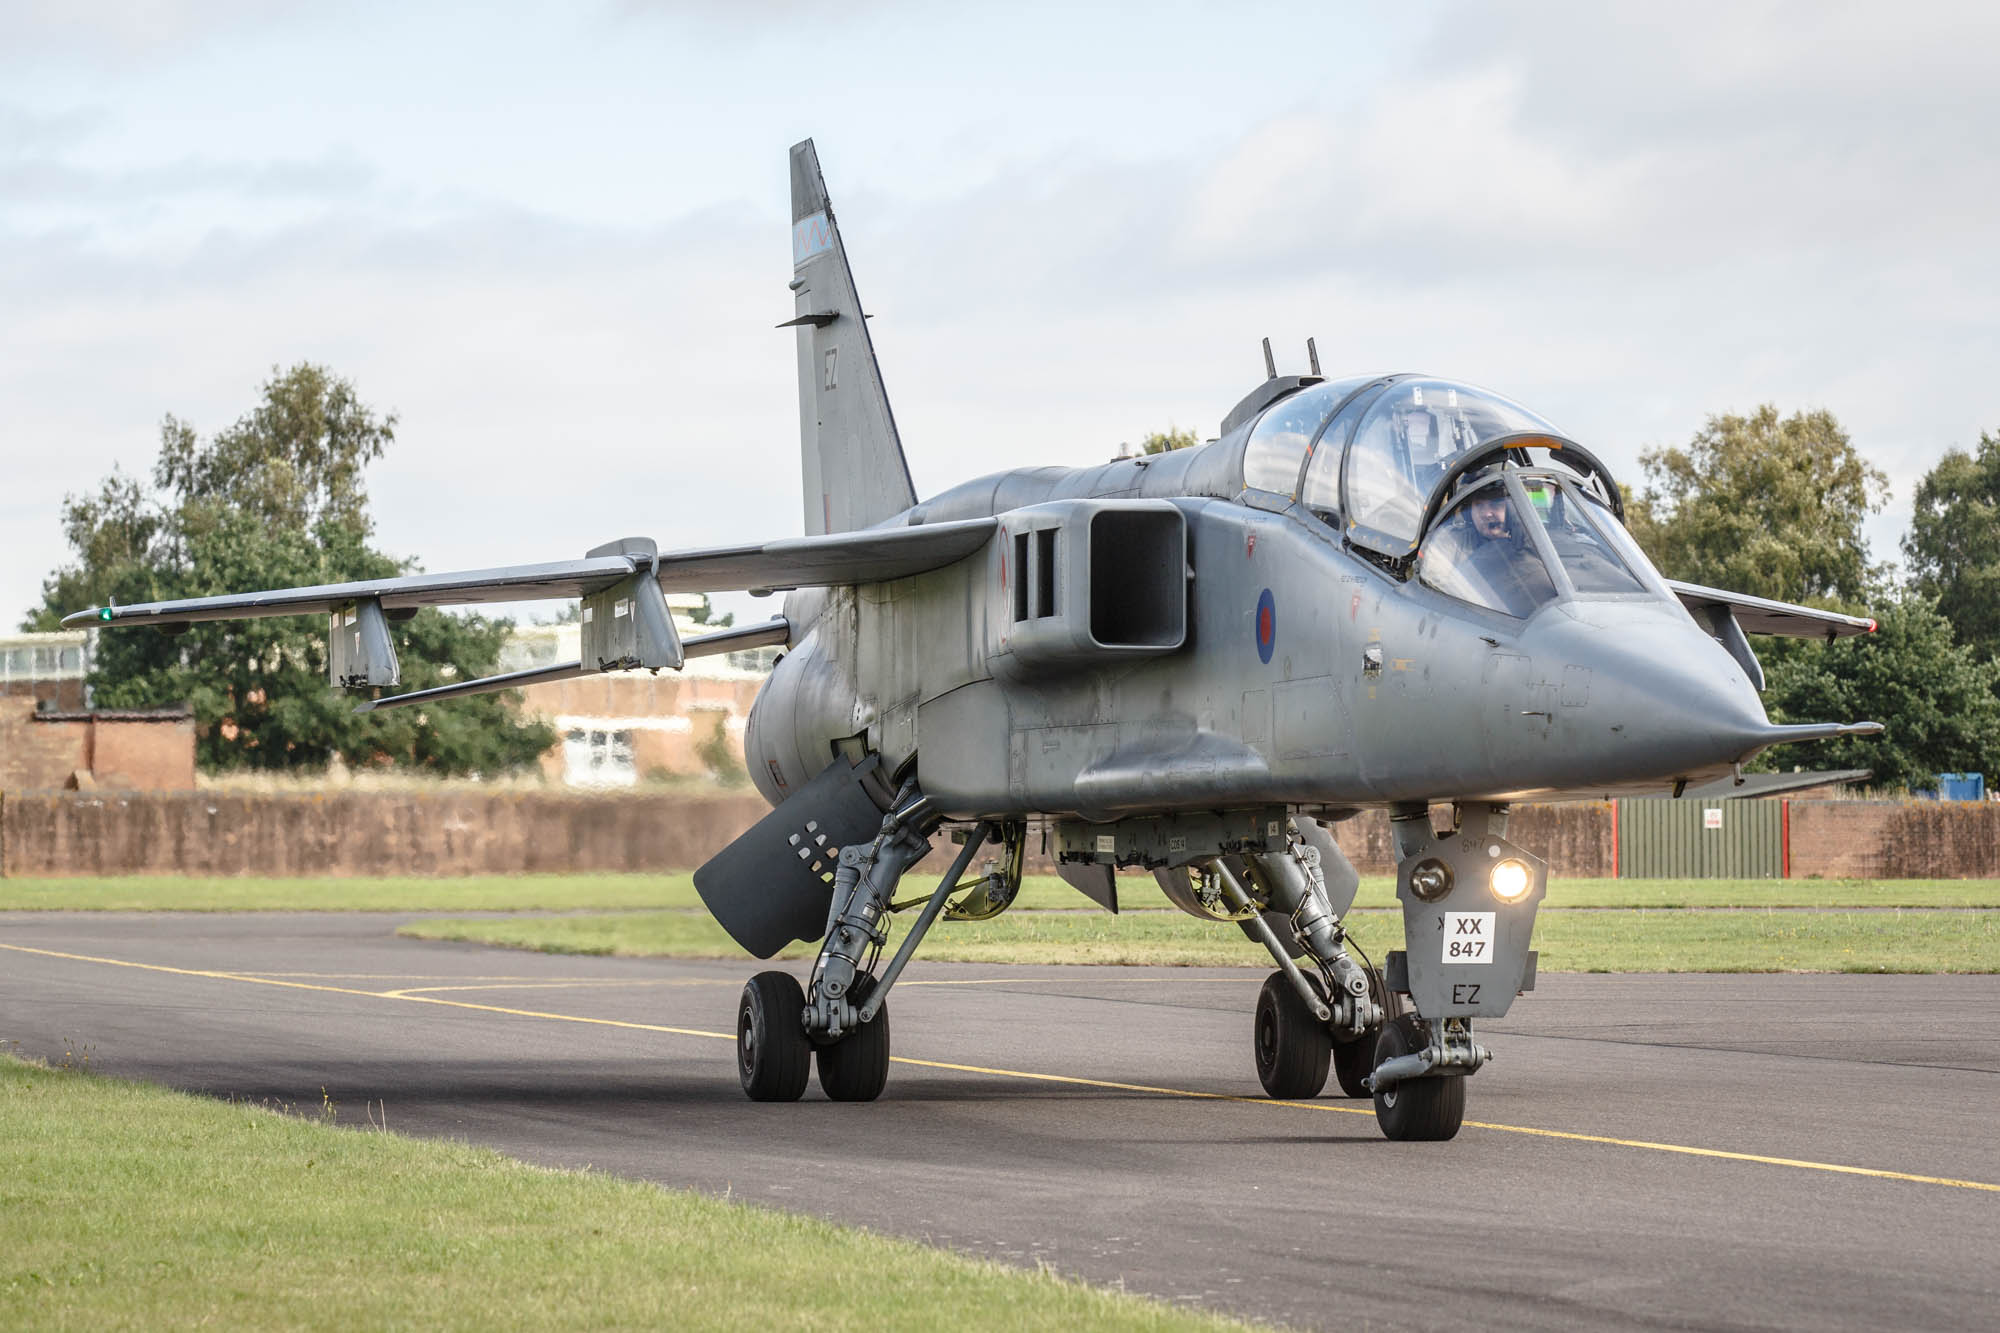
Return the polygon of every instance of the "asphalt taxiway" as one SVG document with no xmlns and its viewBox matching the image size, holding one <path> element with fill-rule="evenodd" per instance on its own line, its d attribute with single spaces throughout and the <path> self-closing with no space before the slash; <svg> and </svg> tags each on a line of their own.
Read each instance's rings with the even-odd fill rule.
<svg viewBox="0 0 2000 1333">
<path fill-rule="evenodd" d="M 0 1038 L 28 1054 L 213 1095 L 316 1109 L 331 1099 L 346 1122 L 480 1142 L 542 1164 L 595 1168 L 812 1213 L 1193 1304 L 1303 1327 L 1826 1327 L 1987 1328 L 2000 1308 L 2000 977 L 1546 975 L 1507 1019 L 1482 1026 L 1497 1059 L 1470 1084 L 1466 1128 L 1450 1144 L 1387 1143 L 1365 1102 L 1272 1103 L 1257 1095 L 1248 1031 L 1261 973 L 1235 970 L 915 965 L 891 1000 L 897 1065 L 876 1104 L 752 1105 L 737 1088 L 732 1027 L 736 992 L 756 963 L 567 958 L 395 939 L 392 915 L 0 914 Z"/>
</svg>

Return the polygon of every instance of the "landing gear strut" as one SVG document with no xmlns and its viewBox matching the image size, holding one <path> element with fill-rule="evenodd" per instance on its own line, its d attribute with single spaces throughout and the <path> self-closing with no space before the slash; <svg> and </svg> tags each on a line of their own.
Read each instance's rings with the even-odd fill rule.
<svg viewBox="0 0 2000 1333">
<path fill-rule="evenodd" d="M 992 882 L 1007 876 L 990 876 L 972 885 L 960 884 L 961 875 L 993 830 L 991 824 L 978 824 L 888 964 L 878 975 L 874 970 L 887 939 L 887 914 L 915 903 L 892 904 L 892 895 L 904 872 L 932 849 L 927 832 L 940 822 L 913 780 L 903 786 L 873 841 L 840 848 L 825 936 L 805 989 L 787 972 L 762 972 L 746 986 L 739 1006 L 738 1051 L 742 1087 L 753 1100 L 796 1100 L 803 1094 L 811 1065 L 816 1062 L 821 1089 L 834 1101 L 872 1102 L 884 1090 L 891 1056 L 887 994 L 953 893 L 969 888 L 980 896 L 976 911 L 998 912 L 1018 889 L 1020 854 L 1026 827 L 1009 826 L 1005 833 L 1012 853 L 1010 886 Z"/>
<path fill-rule="evenodd" d="M 1466 1079 L 1493 1057 L 1473 1039 L 1473 1018 L 1505 1015 L 1516 995 L 1532 987 L 1536 957 L 1529 947 L 1537 907 L 1546 890 L 1546 864 L 1506 840 L 1506 807 L 1468 801 L 1455 808 L 1453 827 L 1442 836 L 1434 830 L 1427 805 L 1397 807 L 1390 818 L 1398 855 L 1398 895 L 1403 907 L 1406 949 L 1388 955 L 1386 977 L 1392 990 L 1406 992 L 1415 1011 L 1386 1024 L 1374 1046 L 1375 1067 L 1361 1082 L 1373 1095 L 1379 1124 L 1389 1139 L 1438 1141 L 1453 1138 L 1463 1122 Z"/>
<path fill-rule="evenodd" d="M 1224 899 L 1242 910 L 1242 929 L 1265 946 L 1280 969 L 1267 980 L 1259 998 L 1254 1029 L 1254 1052 L 1260 1080 L 1270 1096 L 1290 1100 L 1313 1098 L 1323 1090 L 1330 1067 L 1338 1071 L 1341 1088 L 1350 1095 L 1366 1095 L 1358 1080 L 1374 1068 L 1372 1035 L 1383 1025 L 1385 989 L 1349 955 L 1340 916 L 1353 897 L 1350 883 L 1337 907 L 1323 871 L 1321 849 L 1304 835 L 1305 824 L 1295 821 L 1287 833 L 1284 851 L 1250 854 L 1238 863 L 1263 896 L 1259 905 L 1226 858 L 1212 863 Z M 1310 959 L 1316 973 L 1306 973 L 1293 960 L 1296 955 Z M 1286 926 L 1290 941 L 1281 939 L 1272 919 Z"/>
</svg>

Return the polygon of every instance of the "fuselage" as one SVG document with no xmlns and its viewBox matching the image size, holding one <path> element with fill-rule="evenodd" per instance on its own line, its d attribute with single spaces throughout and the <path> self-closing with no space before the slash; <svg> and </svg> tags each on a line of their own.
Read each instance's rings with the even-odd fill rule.
<svg viewBox="0 0 2000 1333">
<path fill-rule="evenodd" d="M 1189 565 L 1185 640 L 1176 651 L 1031 671 L 1013 659 L 1007 625 L 1015 580 L 1005 540 L 949 569 L 881 585 L 794 591 L 785 602 L 793 640 L 753 710 L 746 742 L 753 778 L 773 804 L 805 783 L 843 747 L 880 753 L 889 771 L 915 770 L 939 807 L 957 816 L 1060 814 L 1101 821 L 1146 812 L 1277 803 L 1324 811 L 1419 801 L 1614 793 L 1717 778 L 1757 749 L 1769 722 L 1743 667 L 1682 608 L 1647 564 L 1621 592 L 1580 592 L 1584 578 L 1569 579 L 1525 615 L 1464 599 L 1355 545 L 1348 530 L 1301 501 L 1243 485 L 1243 423 L 1208 446 L 1079 469 L 1035 468 L 996 473 L 959 485 L 891 519 L 885 526 L 1060 511 L 1074 502 L 1151 500 L 1172 505 L 1185 519 Z"/>
</svg>

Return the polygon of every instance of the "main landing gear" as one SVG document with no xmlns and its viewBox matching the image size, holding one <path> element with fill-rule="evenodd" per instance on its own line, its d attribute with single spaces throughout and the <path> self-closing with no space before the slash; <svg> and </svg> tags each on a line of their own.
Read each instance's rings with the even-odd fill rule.
<svg viewBox="0 0 2000 1333">
<path fill-rule="evenodd" d="M 1018 890 L 1026 838 L 1025 825 L 977 825 L 950 869 L 929 898 L 895 904 L 891 897 L 904 872 L 932 849 L 928 834 L 939 822 L 913 782 L 905 784 L 873 840 L 840 848 L 826 933 L 806 987 L 788 972 L 766 971 L 751 978 L 739 999 L 737 1037 L 739 1075 L 746 1095 L 757 1101 L 795 1101 L 805 1093 L 810 1065 L 816 1064 L 820 1087 L 831 1101 L 868 1102 L 885 1089 L 891 1056 L 887 994 L 953 894 L 965 893 L 953 915 L 976 919 L 1003 909 Z M 962 884 L 960 877 L 984 843 L 998 832 L 1008 853 L 1005 869 Z M 874 970 L 886 942 L 888 914 L 920 904 L 923 908 L 886 969 Z"/>
<path fill-rule="evenodd" d="M 1244 932 L 1265 946 L 1279 967 L 1260 991 L 1253 1028 L 1253 1050 L 1259 1079 L 1269 1096 L 1287 1101 L 1318 1097 L 1331 1071 L 1349 1097 L 1368 1095 L 1361 1082 L 1373 1069 L 1374 1036 L 1385 1020 L 1389 998 L 1377 974 L 1352 959 L 1340 918 L 1356 887 L 1350 876 L 1337 893 L 1329 887 L 1323 864 L 1329 859 L 1346 868 L 1336 849 L 1323 856 L 1319 841 L 1332 842 L 1316 824 L 1296 819 L 1286 831 L 1284 850 L 1216 859 L 1200 873 L 1214 877 L 1216 894 L 1233 907 Z M 1294 959 L 1307 958 L 1315 971 L 1306 973 Z"/>
</svg>

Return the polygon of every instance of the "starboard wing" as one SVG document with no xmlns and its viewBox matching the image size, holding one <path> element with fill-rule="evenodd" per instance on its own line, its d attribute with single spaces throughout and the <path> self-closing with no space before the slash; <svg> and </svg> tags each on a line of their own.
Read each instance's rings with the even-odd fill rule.
<svg viewBox="0 0 2000 1333">
<path fill-rule="evenodd" d="M 1667 580 L 1668 587 L 1699 620 L 1703 611 L 1715 608 L 1726 609 L 1744 632 L 1790 637 L 1829 639 L 1876 632 L 1875 620 L 1677 581 Z"/>
</svg>

